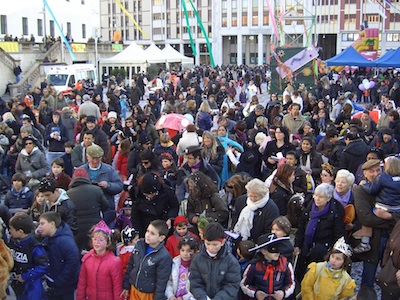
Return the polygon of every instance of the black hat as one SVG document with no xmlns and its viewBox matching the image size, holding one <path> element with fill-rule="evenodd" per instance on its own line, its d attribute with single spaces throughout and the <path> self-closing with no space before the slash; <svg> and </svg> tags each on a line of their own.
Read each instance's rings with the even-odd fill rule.
<svg viewBox="0 0 400 300">
<path fill-rule="evenodd" d="M 285 237 L 279 238 L 273 233 L 268 233 L 270 234 L 264 234 L 259 237 L 258 240 L 257 246 L 248 250 L 251 251 L 249 252 L 264 248 L 266 248 L 268 252 L 273 253 L 279 253 L 280 251 L 280 246 L 282 241 L 291 239 L 289 237 Z"/>
<path fill-rule="evenodd" d="M 96 117 L 91 115 L 89 116 L 87 116 L 86 120 L 87 124 L 88 122 L 91 123 L 96 123 Z"/>
<path fill-rule="evenodd" d="M 155 193 L 160 190 L 161 184 L 157 175 L 153 173 L 149 172 L 144 175 L 142 179 L 141 188 L 142 193 L 146 194 L 150 194 Z"/>
<path fill-rule="evenodd" d="M 138 140 L 139 144 L 143 145 L 146 144 L 150 143 L 151 141 L 150 139 L 146 133 L 141 133 Z"/>
<path fill-rule="evenodd" d="M 37 139 L 33 136 L 26 136 L 28 137 L 24 137 L 23 140 L 23 145 L 25 145 L 26 141 L 32 141 L 36 146 L 37 144 Z"/>
<path fill-rule="evenodd" d="M 56 189 L 57 187 L 57 183 L 54 178 L 48 177 L 46 177 L 40 181 L 39 186 L 38 188 L 39 192 L 48 192 L 48 191 L 53 193 Z"/>
<path fill-rule="evenodd" d="M 202 149 L 198 146 L 189 146 L 186 150 L 185 148 L 185 153 L 186 155 L 191 154 L 192 154 L 199 152 L 200 154 L 200 149 Z"/>
</svg>

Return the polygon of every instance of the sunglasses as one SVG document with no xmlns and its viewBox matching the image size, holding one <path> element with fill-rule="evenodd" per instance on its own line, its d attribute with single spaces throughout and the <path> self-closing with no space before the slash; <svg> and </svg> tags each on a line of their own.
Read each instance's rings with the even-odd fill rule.
<svg viewBox="0 0 400 300">
<path fill-rule="evenodd" d="M 33 142 L 29 142 L 25 143 L 25 147 L 27 145 L 33 145 Z"/>
<path fill-rule="evenodd" d="M 150 161 L 143 161 L 140 163 L 145 164 L 146 164 L 146 165 L 150 163 Z"/>
</svg>

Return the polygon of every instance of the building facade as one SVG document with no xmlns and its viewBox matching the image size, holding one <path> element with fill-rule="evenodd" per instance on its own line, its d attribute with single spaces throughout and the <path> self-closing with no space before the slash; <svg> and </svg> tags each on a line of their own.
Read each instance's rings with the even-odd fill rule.
<svg viewBox="0 0 400 300">
<path fill-rule="evenodd" d="M 2 5 L 0 15 L 0 39 L 3 40 L 8 36 L 17 37 L 19 40 L 24 39 L 30 41 L 31 35 L 35 38 L 35 42 L 42 42 L 45 36 L 49 35 L 55 38 L 62 35 L 67 36 L 77 42 L 86 42 L 90 37 L 94 38 L 99 27 L 99 0 L 46 0 L 51 12 L 44 5 L 42 0 L 18 0 L 15 4 Z M 62 31 L 62 33 L 56 24 L 58 23 Z"/>
</svg>

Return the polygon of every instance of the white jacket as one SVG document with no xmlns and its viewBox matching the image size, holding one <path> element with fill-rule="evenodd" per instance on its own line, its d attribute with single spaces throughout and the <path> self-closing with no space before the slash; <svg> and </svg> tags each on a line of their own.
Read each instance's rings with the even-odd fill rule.
<svg viewBox="0 0 400 300">
<path fill-rule="evenodd" d="M 171 297 L 175 296 L 177 289 L 179 278 L 178 279 L 179 273 L 179 268 L 181 264 L 181 260 L 180 256 L 176 256 L 173 260 L 173 262 L 171 274 L 168 282 L 166 288 L 165 293 L 167 300 Z M 183 295 L 183 300 L 196 300 L 193 296 L 189 291 L 190 288 L 189 277 L 188 275 L 186 282 L 186 289 L 189 293 L 184 296 Z"/>
</svg>

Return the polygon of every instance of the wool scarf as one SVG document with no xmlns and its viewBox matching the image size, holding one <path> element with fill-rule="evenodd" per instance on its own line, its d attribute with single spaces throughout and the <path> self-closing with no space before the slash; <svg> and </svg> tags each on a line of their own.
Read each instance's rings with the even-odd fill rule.
<svg viewBox="0 0 400 300">
<path fill-rule="evenodd" d="M 310 219 L 307 225 L 305 232 L 305 236 L 304 241 L 303 248 L 302 252 L 306 255 L 313 241 L 313 240 L 318 222 L 319 218 L 329 212 L 330 206 L 330 202 L 328 202 L 325 207 L 321 210 L 318 210 L 317 206 L 313 202 L 312 207 L 312 208 L 309 214 Z"/>
<path fill-rule="evenodd" d="M 334 193 L 334 199 L 341 203 L 344 207 L 348 204 L 350 199 L 351 193 L 352 192 L 350 188 L 343 196 L 339 195 L 335 188 Z"/>
<path fill-rule="evenodd" d="M 240 233 L 241 237 L 242 235 L 242 240 L 246 240 L 250 237 L 251 231 L 253 227 L 254 212 L 259 209 L 264 207 L 267 203 L 269 199 L 269 193 L 267 193 L 261 200 L 254 202 L 249 199 L 251 198 L 247 198 L 246 204 L 247 204 L 242 210 L 240 213 L 238 220 L 234 228 L 234 231 Z"/>
</svg>

